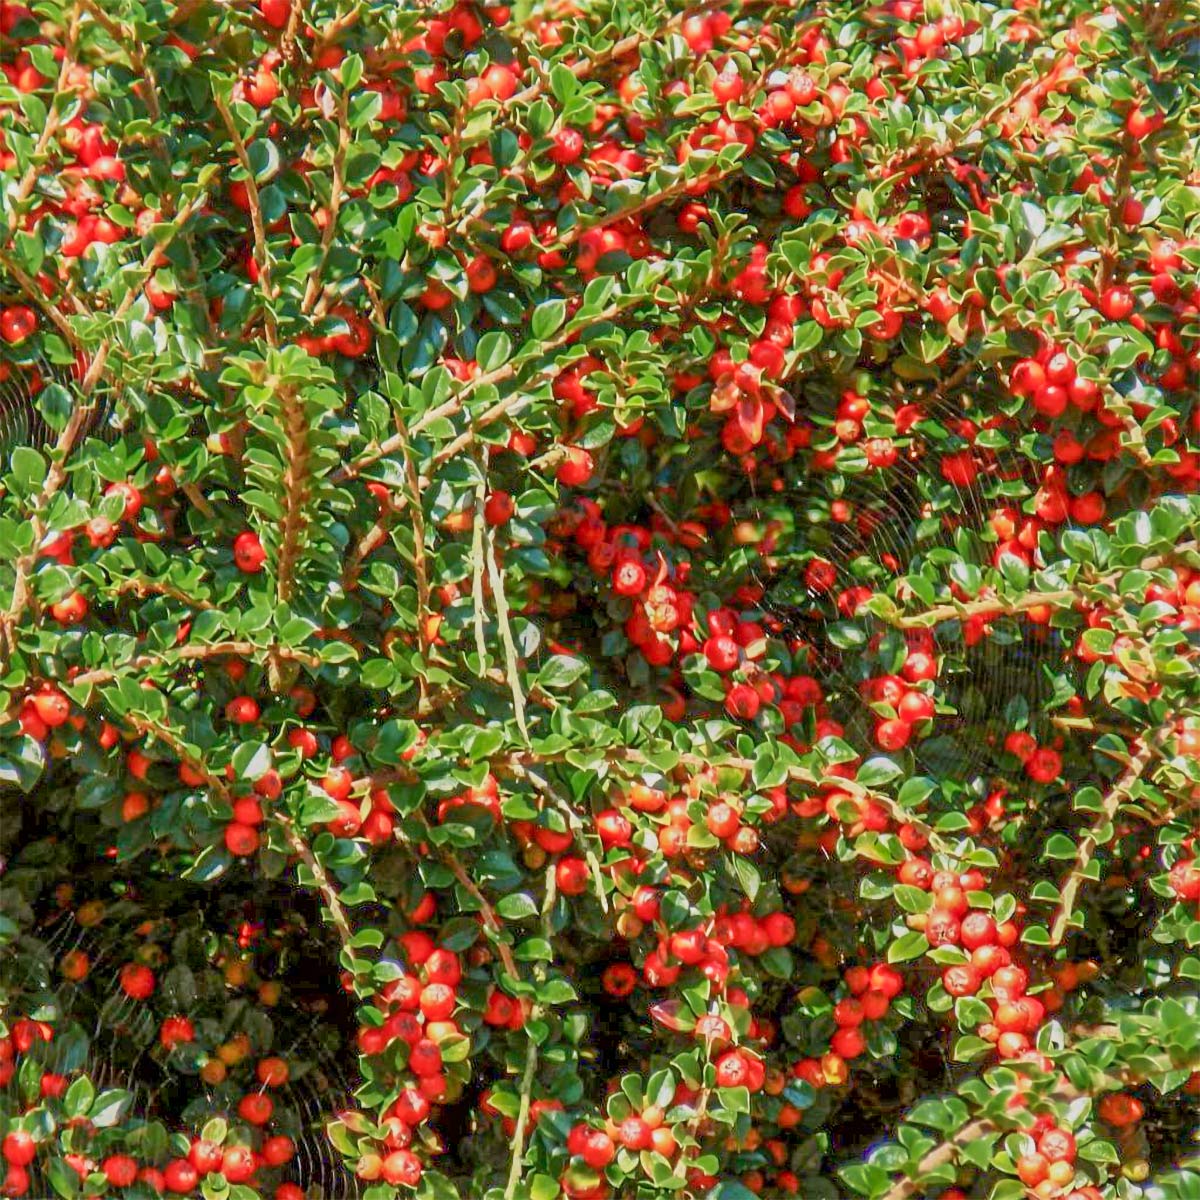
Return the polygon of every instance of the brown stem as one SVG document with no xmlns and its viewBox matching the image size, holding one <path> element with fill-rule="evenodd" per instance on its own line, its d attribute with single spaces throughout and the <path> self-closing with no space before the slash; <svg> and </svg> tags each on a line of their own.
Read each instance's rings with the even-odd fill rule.
<svg viewBox="0 0 1200 1200">
<path fill-rule="evenodd" d="M 208 0 L 181 0 L 169 20 L 169 27 L 173 28 L 186 23 Z"/>
<path fill-rule="evenodd" d="M 331 194 L 326 225 L 322 231 L 320 257 L 317 265 L 310 275 L 301 304 L 301 312 L 306 315 L 311 312 L 320 292 L 321 281 L 324 277 L 324 269 L 336 232 L 345 185 L 344 176 L 345 162 L 350 140 L 348 117 L 349 95 L 343 90 L 337 101 L 338 139 L 332 165 Z"/>
<path fill-rule="evenodd" d="M 408 427 L 370 449 L 334 473 L 332 482 L 341 483 L 354 478 L 375 462 L 404 448 L 410 436 L 415 436 L 438 420 L 461 412 L 468 396 L 479 387 L 504 382 L 515 376 L 519 368 L 527 364 L 510 362 L 473 378 L 447 400 L 417 417 Z M 431 468 L 435 468 L 450 459 L 473 440 L 477 431 L 494 423 L 528 398 L 520 390 L 496 402 L 471 422 L 471 428 L 450 443 L 433 457 Z M 569 342 L 578 332 L 569 322 L 562 331 L 544 345 L 538 357 L 544 357 Z M 642 301 L 644 296 L 624 297 L 623 302 L 613 304 L 593 318 L 594 324 L 606 321 L 619 314 L 624 309 Z"/>
<path fill-rule="evenodd" d="M 712 1087 L 704 1082 L 702 1073 L 697 1105 L 687 1124 L 687 1132 L 696 1144 L 693 1154 L 698 1154 L 700 1134 L 711 1098 Z M 681 1154 L 676 1164 L 674 1173 L 677 1178 L 681 1178 L 685 1175 L 689 1161 L 685 1154 Z M 710 1064 L 712 1048 L 714 1043 L 714 1036 L 709 1033 L 704 1042 L 704 1060 L 706 1066 Z M 719 1009 L 714 1000 L 711 1010 L 712 1015 L 719 1016 Z M 708 922 L 707 931 L 711 931 L 712 922 Z"/>
<path fill-rule="evenodd" d="M 994 1120 L 980 1118 L 962 1127 L 954 1136 L 933 1149 L 923 1156 L 910 1176 L 897 1181 L 888 1191 L 879 1196 L 877 1200 L 910 1200 L 925 1192 L 927 1176 L 948 1162 L 952 1162 L 963 1147 L 973 1141 L 1000 1131 L 1003 1127 Z M 1065 1076 L 1060 1076 L 1048 1099 L 1063 1103 L 1078 1099 L 1081 1094 Z"/>
<path fill-rule="evenodd" d="M 410 437 L 415 436 L 437 421 L 462 411 L 464 401 L 478 388 L 507 381 L 513 377 L 524 363 L 509 362 L 469 380 L 447 400 L 422 414 L 401 430 L 342 467 L 332 475 L 333 482 L 340 483 L 356 477 L 365 469 L 380 459 L 403 449 Z M 493 405 L 473 426 L 477 428 L 498 420 L 503 413 L 498 410 L 500 405 L 505 405 L 504 412 L 520 403 L 525 397 L 519 393 Z M 576 332 L 569 323 L 557 336 L 545 344 L 539 356 L 543 357 L 569 342 Z M 622 310 L 623 305 L 613 305 L 594 318 L 597 323 L 611 318 Z M 632 299 L 636 302 L 644 298 L 640 296 Z"/>
<path fill-rule="evenodd" d="M 79 353 L 82 349 L 82 345 L 74 330 L 56 305 L 49 299 L 31 276 L 6 252 L 0 250 L 0 264 L 17 282 L 26 298 L 38 307 L 64 337 L 73 350 Z M 76 301 L 77 308 L 83 307 Z"/>
<path fill-rule="evenodd" d="M 1057 591 L 1045 593 L 1032 593 L 1013 601 L 994 596 L 961 603 L 935 606 L 921 613 L 897 618 L 891 622 L 895 627 L 908 629 L 928 628 L 947 620 L 966 619 L 975 616 L 990 616 L 1015 615 L 1045 605 L 1060 607 L 1070 605 L 1080 600 L 1080 595 L 1073 591 Z"/>
<path fill-rule="evenodd" d="M 1062 607 L 1091 600 L 1090 594 L 1097 588 L 1116 583 L 1124 572 L 1123 568 L 1080 585 L 1077 589 L 1038 593 L 1034 592 L 1012 601 L 992 596 L 965 602 L 933 606 L 920 613 L 892 618 L 887 622 L 897 628 L 928 628 L 945 621 L 981 616 L 1014 615 L 1044 605 Z M 1178 545 L 1170 554 L 1147 557 L 1139 565 L 1142 570 L 1151 571 L 1200 548 L 1200 542 L 1191 541 Z"/>
<path fill-rule="evenodd" d="M 602 215 L 588 222 L 578 222 L 545 248 L 550 252 L 567 249 L 587 233 L 633 218 L 674 199 L 696 184 L 712 185 L 734 173 L 743 165 L 740 159 L 727 168 L 721 169 L 712 168 L 694 177 L 682 177 L 663 188 L 650 192 L 634 204 Z"/>
<path fill-rule="evenodd" d="M 430 647 L 429 630 L 429 616 L 431 612 L 431 590 L 426 551 L 426 533 L 424 511 L 421 502 L 421 486 L 416 460 L 407 441 L 404 448 L 406 477 L 409 490 L 409 504 L 413 528 L 413 565 L 417 594 L 417 638 L 423 662 L 427 662 Z M 427 705 L 427 683 L 425 672 L 418 672 L 420 704 L 423 713 Z"/>
<path fill-rule="evenodd" d="M 479 904 L 482 917 L 495 936 L 495 943 L 501 963 L 508 975 L 515 980 L 520 980 L 519 971 L 509 946 L 503 938 L 504 927 L 493 907 L 479 887 L 471 879 L 463 865 L 450 848 L 442 847 L 439 852 L 443 860 L 449 868 L 457 881 Z"/>
<path fill-rule="evenodd" d="M 52 102 L 46 120 L 30 158 L 29 165 L 11 197 L 7 224 L 10 238 L 20 224 L 22 207 L 32 194 L 38 180 L 38 162 L 45 153 L 56 133 L 61 121 L 61 115 L 57 105 Z M 77 3 L 71 13 L 65 41 L 65 49 L 55 90 L 55 96 L 66 91 L 69 78 L 76 65 L 76 52 L 83 7 Z"/>
<path fill-rule="evenodd" d="M 259 654 L 301 663 L 313 669 L 319 669 L 323 664 L 319 656 L 289 647 L 279 646 L 262 647 L 250 642 L 232 641 L 212 644 L 185 645 L 162 654 L 149 654 L 135 657 L 115 668 L 98 669 L 83 673 L 68 681 L 73 686 L 88 686 L 107 682 L 130 670 L 142 671 L 159 667 L 171 667 L 183 662 L 199 661 L 223 657 L 249 658 Z"/>
<path fill-rule="evenodd" d="M 486 472 L 482 471 L 476 488 L 471 557 L 472 575 L 473 625 L 480 672 L 487 672 L 489 665 L 484 623 L 486 615 L 484 586 L 485 566 L 485 528 Z"/>
<path fill-rule="evenodd" d="M 264 326 L 268 344 L 274 346 L 277 342 L 277 328 L 272 306 L 274 291 L 271 275 L 271 264 L 260 197 L 245 143 L 237 128 L 227 104 L 223 99 L 214 93 L 214 104 L 229 134 L 237 158 L 247 176 L 245 182 L 254 242 L 254 254 L 258 265 L 260 286 L 266 302 L 264 306 Z"/>
<path fill-rule="evenodd" d="M 308 523 L 307 506 L 311 491 L 308 434 L 309 424 L 303 403 L 292 384 L 278 386 L 278 394 L 282 415 L 281 423 L 287 443 L 287 460 L 283 480 L 284 513 L 277 568 L 277 595 L 280 602 L 288 603 L 293 595 L 295 567 L 299 557 L 303 535 Z"/>
<path fill-rule="evenodd" d="M 1154 756 L 1156 738 L 1148 737 L 1140 745 L 1130 760 L 1126 769 L 1104 798 L 1099 815 L 1078 846 L 1075 862 L 1061 890 L 1060 903 L 1050 930 L 1050 946 L 1055 947 L 1061 944 L 1066 934 L 1079 891 L 1086 877 L 1086 871 L 1096 851 L 1101 844 L 1101 830 L 1108 830 L 1106 841 L 1112 838 L 1112 826 L 1121 804 L 1129 799 L 1131 791 L 1148 767 Z M 1160 737 L 1166 730 L 1165 725 L 1160 731 Z"/>
<path fill-rule="evenodd" d="M 881 1196 L 879 1200 L 909 1200 L 925 1190 L 923 1181 L 930 1174 L 945 1164 L 953 1161 L 963 1146 L 996 1131 L 999 1127 L 988 1119 L 979 1119 L 962 1127 L 954 1137 L 934 1148 L 920 1160 L 912 1177 L 899 1180 L 885 1193 Z"/>
<path fill-rule="evenodd" d="M 288 64 L 293 64 L 296 59 L 298 48 L 297 34 L 304 9 L 304 0 L 292 0 L 288 21 L 281 40 L 281 52 L 284 59 Z"/>
<path fill-rule="evenodd" d="M 224 779 L 210 771 L 202 760 L 192 754 L 180 736 L 173 729 L 149 719 L 126 712 L 119 715 L 120 719 L 131 726 L 142 736 L 158 740 L 170 750 L 181 764 L 186 766 L 203 779 L 204 783 L 223 800 L 227 802 L 231 799 L 231 792 Z"/>
<path fill-rule="evenodd" d="M 131 593 L 141 598 L 151 595 L 162 595 L 175 600 L 189 607 L 202 610 L 211 610 L 217 607 L 210 602 L 201 598 L 193 597 L 169 584 L 138 578 L 122 580 L 109 585 L 109 591 L 118 594 Z"/>
<path fill-rule="evenodd" d="M 343 573 L 343 586 L 348 591 L 355 590 L 364 561 L 387 539 L 387 516 L 381 516 L 359 540 L 348 557 Z"/>
<path fill-rule="evenodd" d="M 353 938 L 353 933 L 336 888 L 325 869 L 316 857 L 307 842 L 289 820 L 283 819 L 282 823 L 286 840 L 294 852 L 304 863 L 312 874 L 318 889 L 328 908 L 331 920 L 344 946 L 348 947 Z"/>
<path fill-rule="evenodd" d="M 6 658 L 10 657 L 16 648 L 16 628 L 32 598 L 28 580 L 39 553 L 39 547 L 45 533 L 43 514 L 66 479 L 66 462 L 91 412 L 91 405 L 82 404 L 77 407 L 57 440 L 53 462 L 31 514 L 32 537 L 30 551 L 16 559 L 12 599 L 8 609 L 0 619 L 0 638 Z"/>
<path fill-rule="evenodd" d="M 532 1093 L 538 1058 L 538 1042 L 529 1035 L 525 1066 L 521 1084 L 518 1114 L 510 1147 L 510 1169 L 504 1192 L 503 1200 L 514 1200 L 519 1182 L 524 1155 L 525 1137 L 532 1099 Z M 546 875 L 545 896 L 542 908 L 543 931 L 547 942 L 553 937 L 550 919 L 556 897 L 556 879 L 555 868 L 552 863 L 547 869 Z M 540 1015 L 541 1005 L 534 1004 L 530 1015 L 535 1018 Z M 535 965 L 535 973 L 540 977 L 545 971 L 540 963 Z"/>
<path fill-rule="evenodd" d="M 504 650 L 506 671 L 513 703 L 514 714 L 525 745 L 530 745 L 530 737 L 526 720 L 525 703 L 519 672 L 520 661 L 512 631 L 502 575 L 496 557 L 494 537 L 489 529 L 486 538 L 485 564 L 487 568 L 497 617 L 501 643 Z"/>
<path fill-rule="evenodd" d="M 361 14 L 361 6 L 358 2 L 353 7 L 317 32 L 316 43 L 319 48 L 336 43 L 342 34 L 351 28 L 359 21 Z"/>
<path fill-rule="evenodd" d="M 874 172 L 877 178 L 887 178 L 913 167 L 923 168 L 951 155 L 961 148 L 968 139 L 1011 111 L 1021 100 L 1052 82 L 1063 69 L 1073 61 L 1073 54 L 1063 54 L 1056 58 L 1046 73 L 1028 80 L 982 115 L 966 130 L 941 143 L 923 147 L 910 147 L 893 155 Z"/>
<path fill-rule="evenodd" d="M 818 775 L 803 766 L 798 765 L 787 768 L 787 779 L 818 789 L 834 789 L 843 791 L 853 797 L 867 799 L 882 806 L 899 822 L 908 824 L 923 834 L 934 849 L 950 857 L 957 858 L 959 854 L 926 821 L 904 808 L 887 795 L 843 777 Z M 679 764 L 698 771 L 708 768 L 729 769 L 751 772 L 755 765 L 753 760 L 737 757 L 721 759 L 700 754 L 680 753 L 678 757 Z M 619 746 L 604 751 L 607 760 L 646 764 L 650 762 L 641 751 L 631 747 Z M 530 752 L 510 752 L 503 756 L 509 761 L 536 765 L 559 760 L 563 757 Z"/>
</svg>

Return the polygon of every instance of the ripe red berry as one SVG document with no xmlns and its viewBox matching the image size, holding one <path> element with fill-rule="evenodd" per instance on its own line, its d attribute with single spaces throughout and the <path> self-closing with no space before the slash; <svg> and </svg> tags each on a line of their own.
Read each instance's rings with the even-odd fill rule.
<svg viewBox="0 0 1200 1200">
<path fill-rule="evenodd" d="M 1100 296 L 1098 306 L 1101 313 L 1110 320 L 1117 321 L 1122 321 L 1128 318 L 1134 310 L 1135 304 L 1131 291 L 1125 286 L 1116 285 L 1108 287 Z"/>
<path fill-rule="evenodd" d="M 198 1172 L 190 1162 L 184 1159 L 175 1159 L 170 1162 L 164 1170 L 163 1177 L 165 1185 L 168 1190 L 181 1195 L 193 1191 L 199 1180 Z"/>
<path fill-rule="evenodd" d="M 942 977 L 943 986 L 948 994 L 954 997 L 973 995 L 978 991 L 982 983 L 982 978 L 979 971 L 972 964 L 958 964 L 946 968 Z"/>
<path fill-rule="evenodd" d="M 18 345 L 23 342 L 36 330 L 38 321 L 35 311 L 30 307 L 23 305 L 13 305 L 0 310 L 0 338 L 11 345 Z"/>
<path fill-rule="evenodd" d="M 888 719 L 877 724 L 875 732 L 875 739 L 878 746 L 885 751 L 892 752 L 902 749 L 909 741 L 911 734 L 911 726 L 905 721 L 898 719 Z"/>
<path fill-rule="evenodd" d="M 419 1184 L 423 1173 L 422 1164 L 415 1154 L 405 1148 L 391 1152 L 383 1161 L 382 1168 L 383 1177 L 389 1184 L 414 1188 Z"/>
<path fill-rule="evenodd" d="M 225 705 L 225 714 L 227 719 L 237 724 L 251 724 L 258 721 L 261 714 L 259 705 L 252 697 L 243 696 L 234 698 Z"/>
<path fill-rule="evenodd" d="M 504 525 L 515 513 L 515 504 L 508 492 L 498 490 L 491 493 L 485 502 L 484 509 L 484 517 L 488 524 L 492 526 Z"/>
<path fill-rule="evenodd" d="M 56 728 L 62 726 L 70 715 L 70 703 L 63 693 L 54 688 L 48 687 L 30 697 L 40 720 L 49 728 Z"/>
<path fill-rule="evenodd" d="M 550 159 L 557 164 L 564 165 L 575 162 L 581 157 L 584 147 L 583 135 L 576 129 L 569 127 L 565 127 L 558 130 L 553 136 L 553 145 L 549 153 Z"/>
<path fill-rule="evenodd" d="M 1168 874 L 1168 883 L 1179 899 L 1190 901 L 1200 899 L 1200 866 L 1192 859 L 1183 859 L 1173 865 Z"/>
<path fill-rule="evenodd" d="M 6 1162 L 15 1167 L 23 1167 L 32 1162 L 36 1154 L 37 1146 L 31 1134 L 23 1130 L 15 1130 L 5 1135 L 0 1149 Z"/>
<path fill-rule="evenodd" d="M 728 714 L 736 719 L 750 721 L 756 717 L 760 709 L 762 701 L 757 691 L 749 685 L 744 683 L 737 683 L 732 686 L 726 694 L 725 707 Z"/>
<path fill-rule="evenodd" d="M 247 857 L 257 852 L 260 842 L 260 838 L 257 830 L 254 826 L 234 821 L 226 825 L 223 836 L 224 843 L 230 854 L 236 857 Z"/>
<path fill-rule="evenodd" d="M 565 454 L 556 471 L 556 478 L 562 485 L 570 487 L 581 487 L 591 479 L 594 468 L 592 457 L 588 451 L 578 446 L 566 446 Z"/>
<path fill-rule="evenodd" d="M 274 1108 L 274 1103 L 270 1097 L 264 1093 L 252 1093 L 242 1097 L 237 1106 L 238 1115 L 252 1125 L 265 1125 L 271 1118 Z"/>
<path fill-rule="evenodd" d="M 173 1016 L 165 1019 L 162 1023 L 160 1029 L 160 1042 L 167 1050 L 171 1050 L 177 1045 L 195 1040 L 195 1033 L 193 1025 L 189 1018 L 182 1016 Z"/>
<path fill-rule="evenodd" d="M 134 1158 L 125 1154 L 114 1154 L 107 1157 L 102 1161 L 100 1169 L 104 1174 L 109 1184 L 115 1187 L 123 1188 L 131 1186 L 136 1181 L 138 1170 L 138 1164 Z"/>
<path fill-rule="evenodd" d="M 123 991 L 131 998 L 137 1000 L 145 1000 L 154 992 L 156 984 L 154 973 L 150 968 L 144 965 L 135 963 L 128 963 L 122 969 L 120 975 L 120 985 Z"/>
<path fill-rule="evenodd" d="M 239 570 L 251 574 L 260 572 L 266 560 L 266 554 L 257 535 L 251 531 L 242 531 L 233 541 L 233 551 L 235 563 Z"/>
<path fill-rule="evenodd" d="M 560 859 L 556 867 L 556 882 L 558 890 L 563 894 L 568 896 L 581 895 L 588 887 L 590 875 L 588 866 L 585 860 L 575 857 L 565 857 Z"/>
<path fill-rule="evenodd" d="M 220 1172 L 230 1184 L 240 1184 L 246 1182 L 253 1174 L 257 1166 L 254 1153 L 247 1145 L 233 1145 L 225 1148 L 221 1157 Z"/>
<path fill-rule="evenodd" d="M 262 1160 L 269 1166 L 280 1166 L 290 1161 L 295 1155 L 295 1145 L 291 1138 L 285 1135 L 278 1135 L 265 1139 L 262 1146 Z"/>
</svg>

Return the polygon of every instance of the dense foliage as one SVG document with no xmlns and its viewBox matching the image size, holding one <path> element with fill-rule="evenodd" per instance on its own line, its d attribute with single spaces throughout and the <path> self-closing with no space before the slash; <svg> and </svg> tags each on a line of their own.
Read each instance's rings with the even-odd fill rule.
<svg viewBox="0 0 1200 1200">
<path fill-rule="evenodd" d="M 1 0 L 0 5 L 0 708 L 0 1145 L 4 1196 L 549 1200 L 785 1197 L 813 1200 L 1198 1200 L 1200 1072 L 1200 548 L 1200 11 L 1186 1 L 917 0 L 674 4 L 673 0 L 389 4 L 383 0 Z"/>
</svg>

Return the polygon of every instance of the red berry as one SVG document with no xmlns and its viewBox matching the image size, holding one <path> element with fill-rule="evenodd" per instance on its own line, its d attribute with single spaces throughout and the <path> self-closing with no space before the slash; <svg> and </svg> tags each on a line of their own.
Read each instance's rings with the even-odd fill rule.
<svg viewBox="0 0 1200 1200">
<path fill-rule="evenodd" d="M 15 1130 L 5 1135 L 1 1149 L 6 1162 L 15 1167 L 24 1167 L 32 1161 L 36 1154 L 36 1144 L 31 1134 L 23 1130 Z"/>
<path fill-rule="evenodd" d="M 244 531 L 235 538 L 233 544 L 233 551 L 235 563 L 238 569 L 246 573 L 256 573 L 261 571 L 266 559 L 266 554 L 257 535 L 251 531 Z"/>
<path fill-rule="evenodd" d="M 11 345 L 17 345 L 24 341 L 36 330 L 38 321 L 35 311 L 30 307 L 23 305 L 13 305 L 0 310 L 0 337 Z"/>
<path fill-rule="evenodd" d="M 120 985 L 123 991 L 131 998 L 137 1000 L 145 1000 L 154 992 L 156 983 L 154 973 L 149 967 L 135 963 L 130 963 L 122 968 L 120 975 Z"/>
<path fill-rule="evenodd" d="M 1107 318 L 1114 321 L 1122 321 L 1128 318 L 1134 310 L 1135 304 L 1133 296 L 1129 289 L 1123 286 L 1111 286 L 1101 294 L 1098 307 L 1101 313 Z"/>
<path fill-rule="evenodd" d="M 167 1189 L 178 1194 L 185 1194 L 194 1190 L 199 1180 L 198 1173 L 191 1163 L 183 1159 L 175 1159 L 168 1164 L 163 1173 L 164 1181 Z"/>
</svg>

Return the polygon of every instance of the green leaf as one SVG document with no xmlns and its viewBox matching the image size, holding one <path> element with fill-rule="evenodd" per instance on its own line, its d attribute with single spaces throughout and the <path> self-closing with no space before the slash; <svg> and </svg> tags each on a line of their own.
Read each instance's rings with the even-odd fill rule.
<svg viewBox="0 0 1200 1200">
<path fill-rule="evenodd" d="M 560 299 L 551 299 L 543 302 L 535 307 L 530 322 L 530 328 L 534 339 L 545 342 L 562 326 L 565 319 L 566 309 L 565 302 Z"/>
<path fill-rule="evenodd" d="M 78 1117 L 87 1115 L 95 1095 L 94 1088 L 89 1078 L 85 1076 L 79 1076 L 68 1088 L 64 1098 L 64 1107 L 68 1117 Z"/>
<path fill-rule="evenodd" d="M 903 768 L 889 757 L 877 756 L 868 760 L 860 768 L 854 780 L 859 784 L 868 788 L 877 788 L 903 774 Z"/>
<path fill-rule="evenodd" d="M 64 1200 L 70 1200 L 79 1195 L 81 1186 L 80 1176 L 61 1158 L 54 1156 L 50 1160 L 46 1170 L 49 1181 L 56 1194 Z"/>
<path fill-rule="evenodd" d="M 512 351 L 512 343 L 508 335 L 500 331 L 491 331 L 481 336 L 476 349 L 476 361 L 481 369 L 489 372 L 494 371 L 508 362 Z"/>
<path fill-rule="evenodd" d="M 929 943 L 923 932 L 912 931 L 902 935 L 888 947 L 887 958 L 888 963 L 904 962 L 921 957 L 929 950 Z"/>
<path fill-rule="evenodd" d="M 29 495 L 41 487 L 47 476 L 48 469 L 46 461 L 36 450 L 25 446 L 19 446 L 12 451 L 11 462 L 12 478 L 20 492 Z"/>
<path fill-rule="evenodd" d="M 531 1200 L 556 1200 L 560 1193 L 560 1186 L 554 1178 L 548 1175 L 539 1173 L 533 1175 L 529 1182 Z"/>
<path fill-rule="evenodd" d="M 540 669 L 537 676 L 538 685 L 549 690 L 559 690 L 568 687 L 588 673 L 588 665 L 583 660 L 565 655 L 557 654 L 549 658 Z"/>
<path fill-rule="evenodd" d="M 504 919 L 510 921 L 517 921 L 538 915 L 538 906 L 529 894 L 524 892 L 517 892 L 501 898 L 495 906 L 497 914 Z"/>
<path fill-rule="evenodd" d="M 1069 860 L 1075 858 L 1078 852 L 1075 842 L 1065 834 L 1055 833 L 1048 838 L 1043 849 L 1043 858 Z"/>
<path fill-rule="evenodd" d="M 569 67 L 557 62 L 550 70 L 550 84 L 552 93 L 560 105 L 564 105 L 575 95 L 579 88 L 579 80 L 573 71 Z"/>
<path fill-rule="evenodd" d="M 806 320 L 796 327 L 792 342 L 792 352 L 798 356 L 802 356 L 810 352 L 822 343 L 824 336 L 824 330 L 815 320 Z"/>
<path fill-rule="evenodd" d="M 129 1110 L 133 1098 L 130 1092 L 120 1089 L 109 1089 L 100 1093 L 92 1104 L 89 1116 L 93 1125 L 102 1128 L 114 1126 L 122 1121 Z"/>
<path fill-rule="evenodd" d="M 519 961 L 552 961 L 554 956 L 550 943 L 546 939 L 539 937 L 531 937 L 517 944 L 513 953 L 515 959 Z"/>
<path fill-rule="evenodd" d="M 752 903 L 756 900 L 761 884 L 761 877 L 756 867 L 744 856 L 736 854 L 732 856 L 732 870 L 742 890 Z"/>
</svg>

